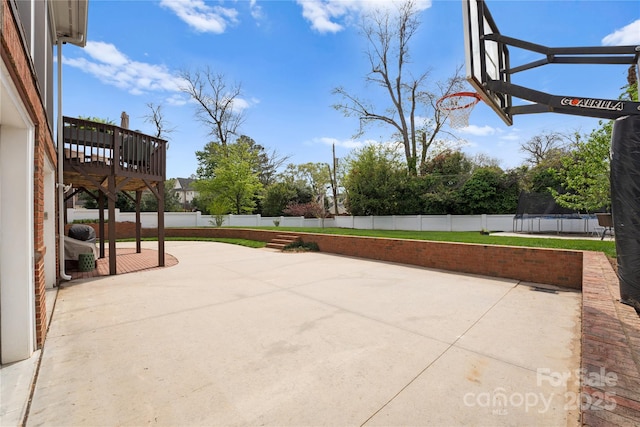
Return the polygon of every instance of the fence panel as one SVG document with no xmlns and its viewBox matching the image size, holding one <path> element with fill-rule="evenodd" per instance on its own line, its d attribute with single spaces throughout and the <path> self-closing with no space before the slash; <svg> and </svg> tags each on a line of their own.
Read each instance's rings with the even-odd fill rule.
<svg viewBox="0 0 640 427">
<path fill-rule="evenodd" d="M 402 216 L 341 216 L 324 219 L 324 227 L 335 227 L 357 229 L 403 230 L 446 231 L 479 231 L 484 228 L 492 231 L 536 233 L 540 232 L 551 233 L 561 232 L 568 233 L 593 233 L 598 227 L 597 218 L 591 217 L 570 219 L 542 218 L 529 218 L 514 220 L 514 215 L 406 215 Z M 323 226 L 322 220 L 317 218 L 309 219 L 302 217 L 263 217 L 259 215 L 224 215 L 223 226 L 251 227 L 260 226 L 274 226 L 274 220 L 279 220 L 282 227 L 308 227 L 319 228 Z M 199 212 L 166 212 L 165 217 L 165 227 L 206 227 L 215 225 L 215 217 L 210 215 L 203 215 Z M 98 220 L 98 209 L 76 209 L 68 208 L 67 213 L 68 223 L 77 220 Z M 142 212 L 141 219 L 143 228 L 153 228 L 157 226 L 157 212 Z M 121 212 L 116 208 L 116 221 L 121 222 L 127 221 L 135 222 L 135 212 Z M 105 218 L 108 218 L 108 213 L 105 209 Z"/>
<path fill-rule="evenodd" d="M 490 231 L 513 231 L 514 227 L 514 215 L 486 215 L 486 224 L 485 228 Z"/>
<path fill-rule="evenodd" d="M 198 226 L 199 221 L 199 217 L 201 216 L 200 212 L 165 212 L 164 217 L 165 227 L 194 227 Z"/>
<path fill-rule="evenodd" d="M 395 229 L 402 230 L 408 230 L 417 231 L 421 230 L 421 215 L 405 215 L 403 216 L 395 216 Z"/>
<path fill-rule="evenodd" d="M 482 215 L 451 215 L 451 231 L 479 231 L 485 228 L 482 221 L 483 217 Z"/>
<path fill-rule="evenodd" d="M 358 229 L 373 229 L 374 220 L 374 216 L 357 216 L 353 217 L 353 227 L 351 228 Z"/>
<path fill-rule="evenodd" d="M 450 215 L 427 215 L 421 217 L 421 229 L 427 231 L 451 231 L 451 224 Z"/>
<path fill-rule="evenodd" d="M 260 215 L 229 215 L 229 226 L 246 227 L 254 227 L 259 225 L 260 221 Z"/>
<path fill-rule="evenodd" d="M 372 228 L 382 230 L 392 230 L 396 229 L 395 226 L 394 216 L 373 216 L 373 223 Z"/>
</svg>

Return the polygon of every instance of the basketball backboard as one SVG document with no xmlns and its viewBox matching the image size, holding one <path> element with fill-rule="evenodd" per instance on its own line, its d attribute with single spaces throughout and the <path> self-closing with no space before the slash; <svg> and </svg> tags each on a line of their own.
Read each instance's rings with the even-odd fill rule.
<svg viewBox="0 0 640 427">
<path fill-rule="evenodd" d="M 508 126 L 513 124 L 512 116 L 507 109 L 512 106 L 511 95 L 492 91 L 487 88 L 487 83 L 491 80 L 509 82 L 509 54 L 506 44 L 484 39 L 484 36 L 490 34 L 500 34 L 498 29 L 486 5 L 484 0 L 463 0 L 463 15 L 466 61 L 466 79 L 474 87 L 485 103 L 491 107 Z"/>
</svg>

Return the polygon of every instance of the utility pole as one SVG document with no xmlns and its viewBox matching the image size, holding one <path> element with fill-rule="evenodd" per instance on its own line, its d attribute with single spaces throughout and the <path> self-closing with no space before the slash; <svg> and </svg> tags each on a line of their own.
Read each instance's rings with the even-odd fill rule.
<svg viewBox="0 0 640 427">
<path fill-rule="evenodd" d="M 334 214 L 337 215 L 339 214 L 338 208 L 337 189 L 338 184 L 337 181 L 337 171 L 336 173 L 337 165 L 337 159 L 335 153 L 335 144 L 332 144 L 333 164 L 333 165 L 332 187 L 334 202 Z"/>
</svg>

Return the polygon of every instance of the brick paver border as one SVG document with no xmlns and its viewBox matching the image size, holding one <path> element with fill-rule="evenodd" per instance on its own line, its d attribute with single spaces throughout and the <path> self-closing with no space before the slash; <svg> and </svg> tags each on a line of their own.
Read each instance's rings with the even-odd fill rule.
<svg viewBox="0 0 640 427">
<path fill-rule="evenodd" d="M 584 252 L 582 298 L 582 340 L 581 372 L 582 424 L 586 426 L 640 426 L 640 318 L 633 307 L 620 303 L 619 283 L 616 274 L 604 254 L 597 252 Z"/>
</svg>

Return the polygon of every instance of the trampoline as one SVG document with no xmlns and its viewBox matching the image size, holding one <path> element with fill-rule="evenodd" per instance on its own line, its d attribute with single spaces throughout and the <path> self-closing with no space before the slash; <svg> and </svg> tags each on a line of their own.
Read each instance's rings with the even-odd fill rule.
<svg viewBox="0 0 640 427">
<path fill-rule="evenodd" d="M 518 205 L 516 214 L 513 220 L 513 232 L 544 233 L 554 232 L 558 234 L 565 232 L 564 225 L 564 220 L 583 220 L 582 232 L 589 233 L 589 220 L 596 220 L 595 214 L 583 214 L 571 209 L 565 208 L 558 205 L 550 193 L 541 193 L 527 192 L 521 191 L 519 198 Z M 569 232 L 577 232 L 573 227 Z"/>
</svg>

